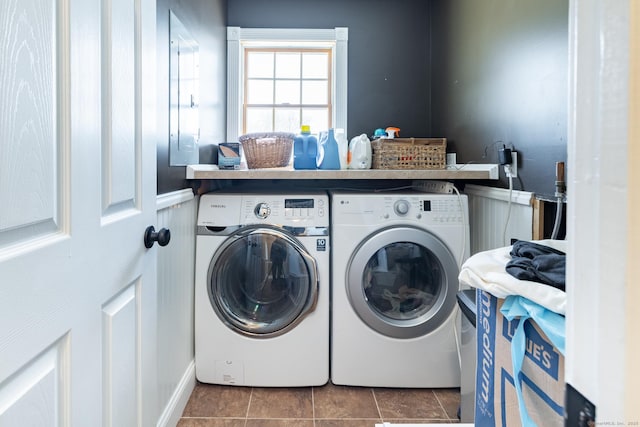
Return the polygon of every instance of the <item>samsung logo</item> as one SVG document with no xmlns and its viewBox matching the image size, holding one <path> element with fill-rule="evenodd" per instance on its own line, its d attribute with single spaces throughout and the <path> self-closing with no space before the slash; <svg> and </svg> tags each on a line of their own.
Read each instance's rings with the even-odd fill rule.
<svg viewBox="0 0 640 427">
<path fill-rule="evenodd" d="M 213 208 L 219 208 L 223 209 L 227 207 L 226 205 L 222 204 L 211 204 L 210 207 Z"/>
</svg>

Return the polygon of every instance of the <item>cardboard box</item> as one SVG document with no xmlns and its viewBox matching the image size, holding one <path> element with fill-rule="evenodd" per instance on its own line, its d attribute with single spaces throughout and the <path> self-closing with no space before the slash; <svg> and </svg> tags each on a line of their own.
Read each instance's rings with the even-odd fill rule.
<svg viewBox="0 0 640 427">
<path fill-rule="evenodd" d="M 240 146 L 239 142 L 227 142 L 218 144 L 218 165 L 219 169 L 240 169 Z"/>
<path fill-rule="evenodd" d="M 511 339 L 520 319 L 509 321 L 499 312 L 504 300 L 478 289 L 476 297 L 477 305 L 477 350 L 475 427 L 514 427 L 521 426 L 520 413 L 514 380 L 511 352 Z M 521 380 L 523 396 L 529 416 L 539 427 L 564 426 L 564 393 L 565 389 L 564 370 L 564 357 L 553 345 L 539 327 L 532 319 L 527 319 L 524 327 L 526 338 L 526 350 L 522 365 Z"/>
</svg>

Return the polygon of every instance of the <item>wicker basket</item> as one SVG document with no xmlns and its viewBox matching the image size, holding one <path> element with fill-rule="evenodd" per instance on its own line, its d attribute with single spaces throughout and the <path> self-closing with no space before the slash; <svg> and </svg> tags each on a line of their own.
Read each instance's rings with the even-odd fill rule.
<svg viewBox="0 0 640 427">
<path fill-rule="evenodd" d="M 446 165 L 446 138 L 395 138 L 393 139 L 377 139 L 371 142 L 372 148 L 372 169 L 445 169 Z"/>
<path fill-rule="evenodd" d="M 289 164 L 291 157 L 293 141 L 295 135 L 291 133 L 275 132 L 267 132 L 263 133 L 252 133 L 243 135 L 239 137 L 239 141 L 242 145 L 243 150 L 247 163 L 249 169 L 281 167 Z"/>
</svg>

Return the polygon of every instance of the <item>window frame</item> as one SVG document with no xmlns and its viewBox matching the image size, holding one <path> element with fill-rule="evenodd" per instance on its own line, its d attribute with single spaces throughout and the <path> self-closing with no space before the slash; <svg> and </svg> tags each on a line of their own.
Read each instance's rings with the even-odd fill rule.
<svg viewBox="0 0 640 427">
<path fill-rule="evenodd" d="M 258 47 L 287 48 L 325 47 L 332 50 L 331 90 L 331 122 L 333 128 L 343 128 L 347 134 L 347 63 L 348 27 L 337 27 L 333 29 L 288 29 L 227 27 L 227 141 L 237 141 L 243 128 L 244 117 L 244 67 L 245 49 Z"/>
</svg>

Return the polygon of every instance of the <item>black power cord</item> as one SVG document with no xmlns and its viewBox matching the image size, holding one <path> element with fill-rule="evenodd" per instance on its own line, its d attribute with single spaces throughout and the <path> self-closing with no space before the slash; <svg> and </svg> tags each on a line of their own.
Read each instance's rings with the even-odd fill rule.
<svg viewBox="0 0 640 427">
<path fill-rule="evenodd" d="M 503 145 L 503 148 L 498 149 L 498 158 L 500 165 L 505 165 L 509 164 L 509 166 L 512 162 L 512 150 Z"/>
</svg>

